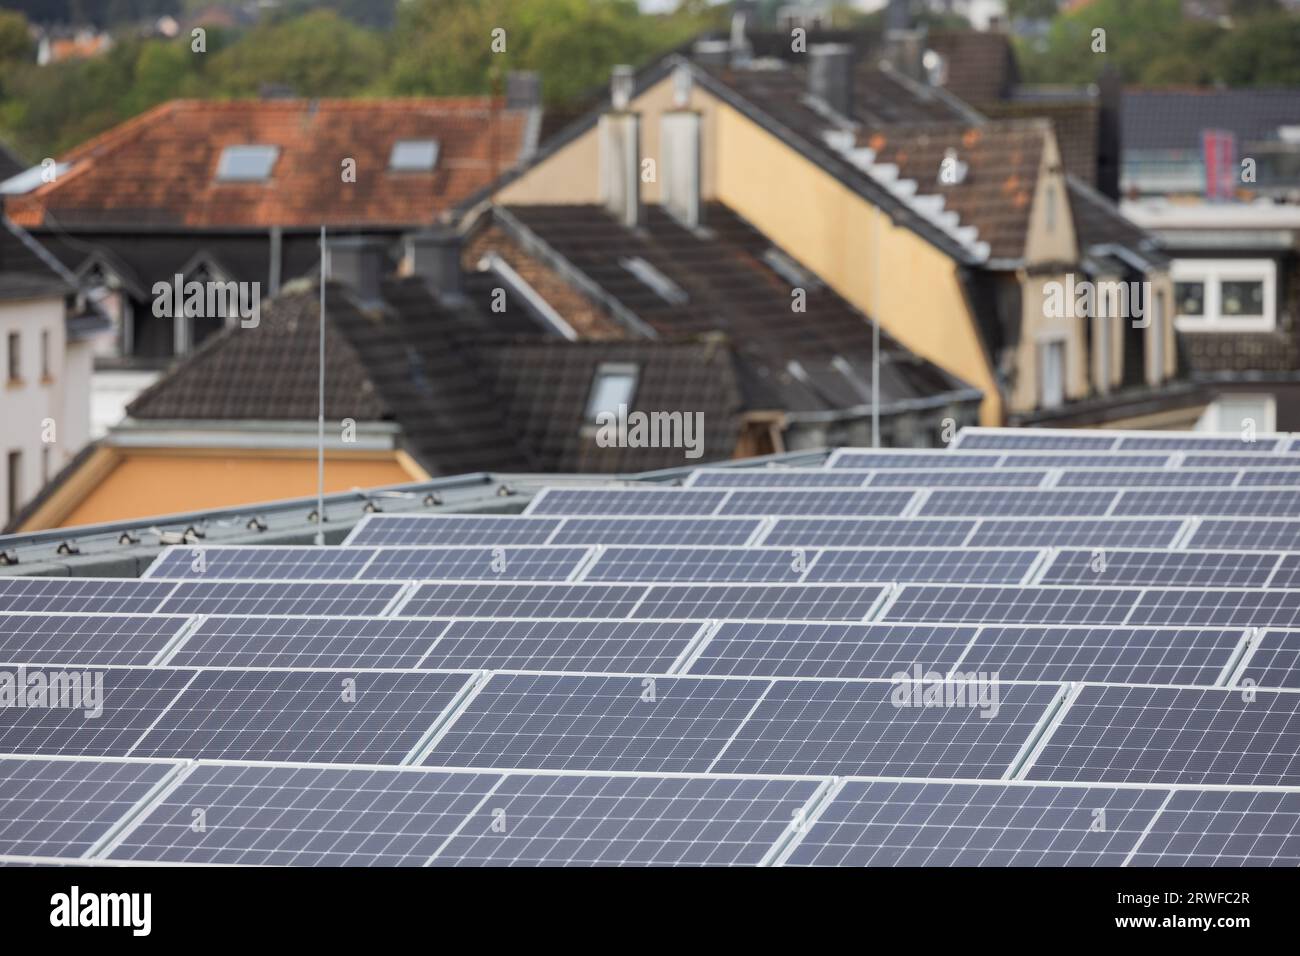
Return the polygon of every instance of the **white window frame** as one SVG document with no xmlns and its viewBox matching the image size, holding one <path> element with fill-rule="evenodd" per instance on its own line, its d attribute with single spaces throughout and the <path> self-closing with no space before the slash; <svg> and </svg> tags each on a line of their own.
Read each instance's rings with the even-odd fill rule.
<svg viewBox="0 0 1300 956">
<path fill-rule="evenodd" d="M 617 405 L 624 404 L 630 409 L 635 398 L 639 383 L 639 366 L 634 363 L 609 362 L 600 364 L 593 375 L 588 394 L 584 417 L 585 425 L 594 425 L 598 414 L 605 412 L 617 413 Z M 616 403 L 614 408 L 606 408 L 597 400 L 601 395 L 602 384 L 605 379 L 630 379 L 630 385 L 627 389 L 625 399 Z"/>
<path fill-rule="evenodd" d="M 1171 282 L 1203 282 L 1205 289 L 1205 314 L 1201 316 L 1175 315 L 1175 329 L 1186 332 L 1250 332 L 1273 331 L 1276 327 L 1276 263 L 1270 259 L 1177 259 L 1171 266 Z M 1225 317 L 1220 313 L 1221 287 L 1223 281 L 1263 281 L 1263 317 Z M 1175 308 L 1177 308 L 1177 295 L 1175 290 Z"/>
</svg>

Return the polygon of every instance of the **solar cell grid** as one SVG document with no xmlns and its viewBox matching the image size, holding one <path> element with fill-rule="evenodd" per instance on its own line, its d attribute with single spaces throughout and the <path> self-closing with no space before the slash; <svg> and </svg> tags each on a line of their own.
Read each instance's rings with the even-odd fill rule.
<svg viewBox="0 0 1300 956">
<path fill-rule="evenodd" d="M 863 486 L 871 476 L 870 471 L 827 470 L 823 469 L 734 469 L 700 470 L 693 473 L 686 486 L 696 488 L 730 488 L 753 487 L 775 488 L 784 487 L 840 487 L 853 488 Z"/>
<path fill-rule="evenodd" d="M 1240 629 L 1169 629 L 1102 627 L 1026 627 L 991 625 L 983 627 L 961 663 L 961 670 L 995 674 L 1003 680 L 1214 685 L 1233 656 L 1244 632 Z"/>
<path fill-rule="evenodd" d="M 997 467 L 1002 456 L 997 454 L 978 455 L 974 454 L 957 455 L 947 451 L 912 453 L 881 451 L 877 452 L 841 449 L 832 456 L 827 467 L 838 469 L 863 470 L 876 469 L 941 467 L 946 468 L 988 468 Z"/>
<path fill-rule="evenodd" d="M 1040 556 L 1040 552 L 1032 550 L 948 549 L 916 550 L 831 550 L 820 552 L 803 580 L 811 583 L 862 582 L 887 580 L 917 582 L 974 583 L 1019 583 Z"/>
<path fill-rule="evenodd" d="M 622 621 L 455 621 L 451 625 L 424 662 L 425 667 L 444 669 L 490 669 L 664 673 L 683 652 L 702 627 L 700 622 Z"/>
<path fill-rule="evenodd" d="M 0 577 L 0 611 L 27 612 L 93 612 L 135 614 L 156 611 L 163 600 L 176 586 L 175 582 L 123 579 L 16 577 Z"/>
<path fill-rule="evenodd" d="M 1064 471 L 1057 480 L 1057 487 L 1092 487 L 1125 488 L 1175 486 L 1206 487 L 1227 487 L 1233 485 L 1240 473 L 1235 469 L 1140 469 L 1083 468 Z"/>
<path fill-rule="evenodd" d="M 1084 685 L 1028 769 L 1029 778 L 1040 780 L 1156 783 L 1293 786 L 1300 782 L 1300 693 L 1259 691 L 1251 695 L 1225 690 Z"/>
<path fill-rule="evenodd" d="M 434 859 L 434 865 L 514 865 L 583 866 L 633 865 L 686 866 L 758 865 L 817 789 L 816 781 L 535 775 L 511 775 Z"/>
<path fill-rule="evenodd" d="M 1260 581 L 1260 585 L 1266 584 L 1271 588 L 1292 589 L 1300 587 L 1300 554 L 1292 553 L 1282 555 L 1276 563 L 1276 569 L 1272 576 Z M 1226 585 L 1230 582 L 1220 582 Z"/>
<path fill-rule="evenodd" d="M 848 781 L 799 840 L 784 865 L 803 866 L 1121 866 L 1166 798 L 1165 790 L 869 781 Z"/>
<path fill-rule="evenodd" d="M 796 622 L 723 622 L 705 644 L 686 672 L 719 676 L 811 677 L 826 678 L 887 678 L 920 662 L 926 670 L 946 671 L 958 660 L 977 630 L 972 627 L 913 625 L 867 625 Z"/>
<path fill-rule="evenodd" d="M 684 489 L 656 490 L 632 489 L 584 489 L 548 488 L 534 498 L 525 511 L 528 515 L 638 515 L 642 516 L 665 515 L 709 515 L 714 513 L 727 496 L 727 491 Z"/>
<path fill-rule="evenodd" d="M 781 549 L 664 548 L 660 547 L 613 547 L 605 549 L 583 576 L 584 581 L 630 582 L 673 581 L 707 582 L 712 581 L 743 581 L 798 582 L 802 577 L 815 553 L 793 552 Z"/>
<path fill-rule="evenodd" d="M 495 674 L 453 722 L 424 761 L 424 766 L 556 770 L 622 770 L 640 772 L 704 772 L 748 714 L 768 684 L 764 680 L 694 680 L 689 678 Z"/>
<path fill-rule="evenodd" d="M 988 470 L 965 469 L 916 471 L 910 470 L 879 471 L 875 473 L 865 485 L 870 488 L 893 487 L 1038 487 L 1046 479 L 1048 472 L 1044 470 L 1019 470 L 1003 468 Z"/>
<path fill-rule="evenodd" d="M 269 866 L 417 866 L 425 864 L 499 780 L 499 775 L 274 766 L 200 765 L 123 835 L 107 854 L 108 859 L 179 863 Z M 198 807 L 204 811 L 204 828 L 195 832 L 193 812 Z"/>
<path fill-rule="evenodd" d="M 186 547 L 167 548 L 147 571 L 149 577 L 161 579 L 217 580 L 238 578 L 254 580 L 352 580 L 374 555 L 374 550 L 357 548 L 269 547 Z"/>
<path fill-rule="evenodd" d="M 1279 438 L 1259 436 L 1247 441 L 1241 437 L 1198 437 L 1190 435 L 1153 435 L 1143 436 L 1129 435 L 1121 438 L 1117 446 L 1119 451 L 1132 450 L 1163 449 L 1232 452 L 1262 454 L 1270 453 L 1278 449 Z"/>
<path fill-rule="evenodd" d="M 506 544 L 535 545 L 544 544 L 559 525 L 560 519 L 519 516 L 467 515 L 394 515 L 374 514 L 366 517 L 358 524 L 347 540 L 348 545 L 418 545 L 422 546 L 445 545 L 502 545 Z"/>
<path fill-rule="evenodd" d="M 1059 690 L 1054 685 L 1006 685 L 948 682 L 947 689 L 959 703 L 925 703 L 925 682 L 841 682 L 776 680 L 710 769 L 725 773 L 869 775 L 978 778 L 999 778 L 1007 771 Z"/>
<path fill-rule="evenodd" d="M 709 586 L 657 585 L 649 588 L 633 616 L 640 618 L 737 619 L 834 620 L 864 621 L 886 589 L 879 586 L 713 585 Z"/>
<path fill-rule="evenodd" d="M 1089 547 L 1159 547 L 1171 545 L 1184 526 L 1181 520 L 1161 520 L 1088 518 L 1018 519 L 982 519 L 967 543 L 974 547 Z"/>
<path fill-rule="evenodd" d="M 150 727 L 132 750 L 130 756 L 144 756 L 350 763 L 397 764 L 407 756 L 467 682 L 469 675 L 430 673 L 205 670 Z"/>
<path fill-rule="evenodd" d="M 1036 587 L 1028 588 L 958 586 L 905 586 L 880 619 L 884 621 L 1059 624 L 1124 624 L 1142 592 L 1136 589 L 1106 588 Z M 1176 623 L 1164 621 L 1143 621 L 1142 623 Z"/>
<path fill-rule="evenodd" d="M 166 613 L 239 615 L 290 614 L 329 616 L 378 616 L 398 594 L 402 586 L 396 583 L 251 581 L 184 581 L 174 585 L 175 589 L 158 609 Z"/>
<path fill-rule="evenodd" d="M 1262 458 L 1257 454 L 1243 454 L 1215 453 L 1207 454 L 1185 453 L 1181 460 L 1181 466 L 1188 468 L 1235 468 L 1252 470 L 1269 469 L 1280 470 L 1300 467 L 1300 455 L 1272 454 Z"/>
<path fill-rule="evenodd" d="M 974 520 L 874 518 L 780 518 L 762 539 L 762 545 L 769 546 L 815 547 L 956 547 L 962 545 L 976 525 Z"/>
<path fill-rule="evenodd" d="M 79 857 L 91 850 L 136 803 L 143 800 L 175 767 L 167 763 L 18 759 L 0 759 L 0 854 L 24 856 L 50 856 Z"/>
<path fill-rule="evenodd" d="M 1169 464 L 1171 456 L 1130 453 L 1099 452 L 1087 453 L 1062 453 L 1032 452 L 1028 453 L 1008 453 L 1001 459 L 1001 467 L 1008 468 L 1026 467 L 1031 468 L 1081 468 L 1104 467 L 1141 468 L 1162 468 Z M 1223 467 L 1232 467 L 1224 463 Z"/>
<path fill-rule="evenodd" d="M 1184 589 L 1152 589 L 1145 592 L 1133 608 L 1127 623 L 1138 625 L 1147 624 L 1189 626 L 1259 626 L 1292 627 L 1300 625 L 1300 591 L 1278 591 L 1258 589 L 1225 590 L 1202 588 Z"/>
<path fill-rule="evenodd" d="M 0 614 L 0 662 L 96 665 L 147 665 L 189 620 L 179 616 L 36 614 Z"/>
<path fill-rule="evenodd" d="M 811 515 L 841 516 L 900 515 L 914 496 L 912 491 L 861 490 L 785 489 L 781 490 L 735 490 L 728 493 L 728 498 L 719 508 L 719 515 L 745 515 L 768 516 Z"/>
<path fill-rule="evenodd" d="M 417 617 L 517 618 L 627 618 L 646 592 L 644 585 L 477 584 L 425 584 L 418 587 L 407 602 L 397 612 L 398 616 Z"/>
<path fill-rule="evenodd" d="M 940 489 L 931 492 L 918 513 L 922 515 L 988 517 L 996 516 L 1089 515 L 1101 516 L 1108 512 L 1118 491 L 1054 490 L 973 491 Z"/>
<path fill-rule="evenodd" d="M 1269 552 L 1217 552 L 1141 550 L 1095 550 L 1062 550 L 1056 555 L 1039 579 L 1040 584 L 1111 585 L 1154 585 L 1177 586 L 1261 587 L 1268 583 L 1280 556 Z"/>
<path fill-rule="evenodd" d="M 1246 681 L 1252 681 L 1255 686 L 1283 688 L 1300 688 L 1300 631 L 1268 630 L 1256 635 L 1253 639 L 1255 646 L 1249 652 L 1237 683 L 1247 687 Z"/>
<path fill-rule="evenodd" d="M 307 617 L 253 618 L 215 616 L 206 618 L 183 642 L 167 662 L 174 666 L 213 667 L 331 668 L 412 668 L 418 665 L 450 622 L 443 620 L 397 620 Z"/>
<path fill-rule="evenodd" d="M 1225 489 L 1210 489 L 1200 490 L 1178 489 L 1177 490 L 1147 491 L 1123 490 L 1112 514 L 1149 516 L 1170 515 L 1199 516 L 1261 516 L 1293 517 L 1300 514 L 1300 490 L 1280 489 L 1259 490 Z"/>
<path fill-rule="evenodd" d="M 583 548 L 545 547 L 500 547 L 445 549 L 395 549 L 379 551 L 360 575 L 363 580 L 495 580 L 565 581 L 589 553 Z"/>
<path fill-rule="evenodd" d="M 1117 443 L 1117 437 L 1080 434 L 1064 431 L 1053 433 L 1009 430 L 987 432 L 965 429 L 958 436 L 953 447 L 964 450 L 1024 450 L 1028 449 L 1051 450 L 1081 450 L 1102 451 L 1114 448 Z"/>
<path fill-rule="evenodd" d="M 674 518 L 670 517 L 648 518 L 590 518 L 568 517 L 555 535 L 552 544 L 651 545 L 696 545 L 737 546 L 747 544 L 763 523 L 759 518 Z"/>
<path fill-rule="evenodd" d="M 1238 487 L 1264 486 L 1279 487 L 1300 485 L 1300 469 L 1256 469 L 1242 470 Z"/>
<path fill-rule="evenodd" d="M 1130 861 L 1129 866 L 1294 866 L 1300 865 L 1300 793 L 1209 790 L 1180 790 L 1174 792 Z"/>
<path fill-rule="evenodd" d="M 1268 550 L 1300 550 L 1300 521 L 1281 519 L 1222 519 L 1206 518 L 1201 521 L 1186 543 L 1186 547 L 1197 549 Z"/>
</svg>

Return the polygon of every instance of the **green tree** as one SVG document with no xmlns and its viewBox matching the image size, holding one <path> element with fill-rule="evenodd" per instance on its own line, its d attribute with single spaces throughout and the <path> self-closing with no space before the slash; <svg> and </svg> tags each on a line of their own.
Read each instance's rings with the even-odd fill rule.
<svg viewBox="0 0 1300 956">
<path fill-rule="evenodd" d="M 29 24 L 26 18 L 21 12 L 5 10 L 0 10 L 0 66 L 14 62 L 29 61 L 34 57 L 34 47 L 29 32 Z"/>
</svg>

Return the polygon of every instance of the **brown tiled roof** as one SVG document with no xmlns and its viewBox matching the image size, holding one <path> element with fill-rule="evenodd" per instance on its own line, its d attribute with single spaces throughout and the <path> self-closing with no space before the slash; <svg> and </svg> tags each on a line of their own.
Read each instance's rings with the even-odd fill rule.
<svg viewBox="0 0 1300 956">
<path fill-rule="evenodd" d="M 959 97 L 981 109 L 989 102 L 999 100 L 1008 95 L 1018 80 L 1018 71 L 1013 48 L 1009 36 L 996 31 L 954 30 L 934 30 L 927 33 L 926 46 L 944 57 L 946 70 L 945 88 Z"/>
<path fill-rule="evenodd" d="M 1095 184 L 1097 177 L 1099 120 L 1099 103 L 1094 99 L 1072 99 L 1068 100 L 1023 100 L 980 104 L 981 111 L 994 118 L 1043 118 L 1051 121 L 1066 171 L 1089 184 Z"/>
<path fill-rule="evenodd" d="M 1019 259 L 1025 252 L 1032 203 L 1049 126 L 1043 121 L 1000 121 L 978 126 L 935 125 L 880 128 L 860 134 L 859 143 L 876 151 L 876 162 L 897 164 L 902 178 L 916 180 L 920 195 L 943 195 L 946 209 L 957 212 L 963 225 L 976 226 L 980 240 L 989 243 L 992 258 Z M 956 184 L 940 181 L 941 166 L 950 148 L 959 162 L 967 165 L 964 179 Z"/>
<path fill-rule="evenodd" d="M 772 267 L 771 254 L 783 254 L 769 240 L 722 203 L 706 203 L 703 231 L 688 230 L 657 206 L 647 206 L 644 224 L 634 230 L 626 228 L 597 205 L 510 206 L 506 213 L 623 308 L 651 327 L 665 342 L 698 341 L 720 337 L 736 354 L 746 408 L 801 410 L 843 409 L 865 404 L 862 383 L 868 381 L 872 350 L 871 325 L 866 317 L 809 273 L 801 281 L 806 293 L 806 312 L 796 313 L 791 308 L 795 284 Z M 966 387 L 942 371 L 907 352 L 887 335 L 882 335 L 883 360 L 891 370 L 882 374 L 882 402 L 925 397 Z M 641 280 L 626 264 L 640 258 L 676 285 L 687 299 L 671 302 Z M 803 374 L 789 367 L 793 361 Z"/>
<path fill-rule="evenodd" d="M 408 225 L 428 223 L 517 163 L 525 144 L 526 115 L 487 98 L 452 99 L 171 101 L 103 133 L 60 158 L 72 166 L 57 181 L 9 202 L 10 215 L 23 225 L 40 225 L 50 219 L 64 226 L 118 224 L 217 228 L 222 227 Z M 280 149 L 269 181 L 262 183 L 218 183 L 216 173 L 223 147 L 243 144 L 275 145 Z M 394 142 L 407 139 L 437 139 L 441 149 L 433 172 L 397 172 L 387 169 Z M 342 163 L 347 158 L 356 159 L 357 182 L 342 182 Z"/>
</svg>

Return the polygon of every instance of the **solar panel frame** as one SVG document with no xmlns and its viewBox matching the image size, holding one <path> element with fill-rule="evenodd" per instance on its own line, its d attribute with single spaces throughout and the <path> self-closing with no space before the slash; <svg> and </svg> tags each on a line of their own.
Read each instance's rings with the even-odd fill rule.
<svg viewBox="0 0 1300 956">
<path fill-rule="evenodd" d="M 1188 586 L 1200 584 L 1222 587 L 1264 587 L 1270 583 L 1285 556 L 1277 552 L 1253 551 L 1186 551 L 1114 548 L 1110 549 L 1059 549 L 1042 570 L 1035 583 L 1086 586 Z"/>
<path fill-rule="evenodd" d="M 705 625 L 692 621 L 453 620 L 423 661 L 423 666 L 444 669 L 573 671 L 594 672 L 667 673 L 698 637 Z"/>
<path fill-rule="evenodd" d="M 1240 516 L 1231 518 L 1204 518 L 1197 521 L 1184 546 L 1190 549 L 1281 550 L 1300 550 L 1300 519 L 1270 518 Z"/>
<path fill-rule="evenodd" d="M 333 669 L 412 668 L 419 667 L 450 624 L 450 620 L 361 618 L 305 616 L 253 617 L 217 616 L 202 618 L 167 659 L 169 666 L 194 667 L 248 667 L 286 669 L 322 668 Z"/>
<path fill-rule="evenodd" d="M 40 613 L 0 612 L 0 662 L 37 664 L 118 665 L 149 665 L 191 620 L 187 616 Z"/>
<path fill-rule="evenodd" d="M 1300 866 L 1300 792 L 1180 789 L 1173 792 L 1128 862 L 1128 866 Z"/>
<path fill-rule="evenodd" d="M 561 519 L 508 515 L 449 514 L 443 515 L 378 514 L 365 515 L 342 542 L 347 547 L 411 545 L 415 546 L 504 544 L 538 545 L 547 543 L 561 523 Z"/>
</svg>

